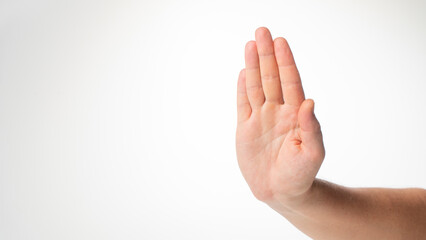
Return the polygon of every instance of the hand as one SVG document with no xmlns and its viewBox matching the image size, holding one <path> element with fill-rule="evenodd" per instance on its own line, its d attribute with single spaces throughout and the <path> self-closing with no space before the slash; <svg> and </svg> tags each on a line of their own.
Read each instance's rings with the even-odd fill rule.
<svg viewBox="0 0 426 240">
<path fill-rule="evenodd" d="M 268 28 L 261 27 L 256 30 L 255 37 L 256 41 L 249 41 L 245 48 L 245 68 L 239 74 L 237 99 L 238 109 L 238 121 L 236 137 L 236 144 L 238 163 L 243 175 L 255 197 L 260 200 L 266 202 L 278 199 L 287 199 L 300 197 L 309 191 L 324 158 L 325 154 L 320 126 L 314 114 L 314 100 L 305 99 L 300 77 L 288 44 L 284 38 L 277 38 L 273 41 Z"/>
</svg>

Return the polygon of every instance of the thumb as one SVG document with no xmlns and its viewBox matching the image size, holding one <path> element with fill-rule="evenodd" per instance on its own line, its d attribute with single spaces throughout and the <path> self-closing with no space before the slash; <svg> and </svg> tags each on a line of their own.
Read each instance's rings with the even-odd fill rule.
<svg viewBox="0 0 426 240">
<path fill-rule="evenodd" d="M 314 113 L 314 101 L 311 99 L 305 99 L 302 103 L 299 109 L 298 116 L 298 120 L 300 128 L 300 136 L 302 141 L 302 145 L 310 152 L 314 154 L 319 154 L 323 159 L 324 155 L 324 150 L 322 134 L 320 125 Z"/>
</svg>

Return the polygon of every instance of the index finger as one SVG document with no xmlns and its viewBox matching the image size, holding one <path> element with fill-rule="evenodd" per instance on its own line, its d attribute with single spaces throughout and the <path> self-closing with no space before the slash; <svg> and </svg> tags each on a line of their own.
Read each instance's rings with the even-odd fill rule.
<svg viewBox="0 0 426 240">
<path fill-rule="evenodd" d="M 294 106 L 300 106 L 305 99 L 305 97 L 299 73 L 294 60 L 293 55 L 289 46 L 287 42 L 284 38 L 280 37 L 274 40 L 275 53 L 277 62 L 278 65 L 282 91 L 283 91 L 284 103 Z"/>
</svg>

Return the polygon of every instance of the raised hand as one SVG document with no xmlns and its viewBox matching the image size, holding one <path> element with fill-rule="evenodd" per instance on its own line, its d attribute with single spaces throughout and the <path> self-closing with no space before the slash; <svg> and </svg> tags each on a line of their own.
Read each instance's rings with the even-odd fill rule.
<svg viewBox="0 0 426 240">
<path fill-rule="evenodd" d="M 300 197 L 309 191 L 324 158 L 325 154 L 320 126 L 314 114 L 314 100 L 305 99 L 300 77 L 287 41 L 283 38 L 277 38 L 273 41 L 268 28 L 261 27 L 256 30 L 255 35 L 256 41 L 249 41 L 245 48 L 245 68 L 240 72 L 238 83 L 237 103 L 238 107 L 238 121 L 236 137 L 236 144 L 238 163 L 243 175 L 255 197 L 261 201 L 268 202 L 278 199 L 282 200 Z"/>
</svg>

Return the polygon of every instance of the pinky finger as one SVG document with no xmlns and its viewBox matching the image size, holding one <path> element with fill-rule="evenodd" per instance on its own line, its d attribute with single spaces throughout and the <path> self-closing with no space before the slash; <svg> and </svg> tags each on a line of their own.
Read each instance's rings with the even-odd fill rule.
<svg viewBox="0 0 426 240">
<path fill-rule="evenodd" d="M 237 93 L 237 106 L 238 118 L 238 122 L 241 122 L 246 120 L 250 117 L 251 113 L 251 107 L 248 99 L 246 87 L 246 73 L 244 68 L 240 72 L 238 80 Z"/>
</svg>

